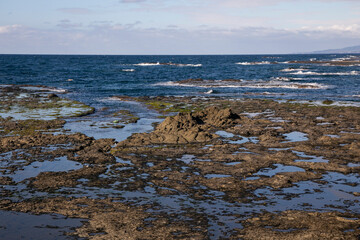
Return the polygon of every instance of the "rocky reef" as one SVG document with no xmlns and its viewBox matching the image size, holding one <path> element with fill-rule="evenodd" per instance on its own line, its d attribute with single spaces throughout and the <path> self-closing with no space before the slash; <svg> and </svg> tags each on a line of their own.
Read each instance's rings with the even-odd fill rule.
<svg viewBox="0 0 360 240">
<path fill-rule="evenodd" d="M 146 134 L 135 134 L 130 138 L 120 143 L 119 146 L 137 145 L 162 144 L 181 144 L 199 142 L 208 142 L 220 136 L 210 132 L 211 130 L 224 128 L 235 124 L 240 117 L 232 112 L 231 109 L 223 109 L 221 110 L 215 107 L 210 107 L 202 111 L 194 113 L 180 113 L 173 117 L 171 116 L 166 118 L 153 132 Z"/>
<path fill-rule="evenodd" d="M 71 219 L 81 219 L 80 225 L 66 229 L 66 235 L 58 234 L 60 239 L 170 239 L 359 239 L 360 234 L 359 195 L 360 165 L 360 112 L 358 108 L 337 106 L 331 102 L 321 106 L 290 101 L 276 101 L 253 99 L 230 100 L 220 98 L 164 97 L 118 98 L 124 101 L 135 101 L 158 111 L 165 119 L 148 132 L 134 134 L 125 140 L 118 142 L 107 137 L 96 139 L 83 134 L 63 131 L 65 120 L 59 116 L 51 120 L 0 118 L 0 197 L 0 211 L 8 214 L 20 212 L 29 219 L 46 214 L 57 214 L 56 219 L 63 215 L 65 223 Z M 136 124 L 128 112 L 115 111 L 123 125 Z M 6 232 L 5 222 L 0 222 L 0 234 L 11 237 L 13 233 Z M 8 107 L 12 107 L 11 101 L 19 101 L 5 97 L 14 90 L 2 91 L 3 98 L 8 98 Z M 46 223 L 41 227 L 56 230 L 62 228 Z M 32 95 L 34 101 L 44 101 L 41 93 L 38 97 Z M 121 133 L 124 128 L 113 128 Z M 51 105 L 54 106 L 63 100 L 58 100 Z"/>
</svg>

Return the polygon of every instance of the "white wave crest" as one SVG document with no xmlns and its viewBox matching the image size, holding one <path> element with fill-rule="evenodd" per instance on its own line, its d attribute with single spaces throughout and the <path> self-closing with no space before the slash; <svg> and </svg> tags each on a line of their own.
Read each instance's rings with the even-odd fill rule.
<svg viewBox="0 0 360 240">
<path fill-rule="evenodd" d="M 235 64 L 242 65 L 264 65 L 271 64 L 271 62 L 267 61 L 264 61 L 260 62 L 238 62 Z"/>
<path fill-rule="evenodd" d="M 280 70 L 282 72 L 291 72 L 300 71 L 304 71 L 308 69 L 300 68 L 288 68 Z"/>
<path fill-rule="evenodd" d="M 157 66 L 161 65 L 160 62 L 152 63 L 148 62 L 150 63 L 142 63 L 134 64 L 134 66 Z"/>
<path fill-rule="evenodd" d="M 273 77 L 270 79 L 280 81 L 290 81 L 294 80 L 294 78 L 280 77 Z"/>
<path fill-rule="evenodd" d="M 284 82 L 272 81 L 271 82 L 265 83 L 250 84 L 248 85 L 243 86 L 243 87 L 250 88 L 258 88 L 269 89 L 273 88 L 292 89 L 327 89 L 331 87 L 326 85 L 315 83 L 288 83 L 284 84 Z"/>
<path fill-rule="evenodd" d="M 123 72 L 134 72 L 136 70 L 134 69 L 122 69 Z"/>
<path fill-rule="evenodd" d="M 65 89 L 49 87 L 35 86 L 21 86 L 23 87 L 19 87 L 26 90 L 34 91 L 49 92 L 63 93 L 65 93 L 69 92 Z"/>
<path fill-rule="evenodd" d="M 280 81 L 254 81 L 232 82 L 223 82 L 220 80 L 210 80 L 199 83 L 182 83 L 170 81 L 156 84 L 154 85 L 163 86 L 171 86 L 190 87 L 213 88 L 253 88 L 270 89 L 274 88 L 291 89 L 327 89 L 331 87 L 331 86 L 321 84 L 317 83 L 295 83 Z"/>
<path fill-rule="evenodd" d="M 202 64 L 172 64 L 180 67 L 202 67 Z"/>
<path fill-rule="evenodd" d="M 162 63 L 158 62 L 154 63 L 150 62 L 146 62 L 144 63 L 132 64 L 135 66 L 170 66 L 187 67 L 200 67 L 203 65 L 201 64 L 187 64 L 173 63 L 169 62 L 171 63 Z"/>
<path fill-rule="evenodd" d="M 45 91 L 48 91 L 60 93 L 65 93 L 68 91 L 66 89 L 54 88 L 44 88 Z"/>
<path fill-rule="evenodd" d="M 325 73 L 321 73 L 309 71 L 299 71 L 295 72 L 291 72 L 287 74 L 300 75 L 310 75 L 327 76 L 336 75 L 340 76 L 353 75 L 359 75 L 360 72 L 356 71 L 344 72 L 337 72 L 329 73 L 331 72 Z"/>
</svg>

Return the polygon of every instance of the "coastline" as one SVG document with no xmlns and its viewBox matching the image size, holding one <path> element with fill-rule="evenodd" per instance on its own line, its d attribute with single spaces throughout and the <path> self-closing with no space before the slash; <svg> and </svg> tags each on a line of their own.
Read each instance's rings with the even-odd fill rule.
<svg viewBox="0 0 360 240">
<path fill-rule="evenodd" d="M 61 109 L 55 112 L 49 111 L 54 119 L 29 119 L 28 110 L 20 111 L 26 117 L 17 119 L 1 118 L 1 149 L 2 165 L 0 210 L 33 214 L 59 214 L 66 217 L 83 219 L 82 223 L 66 233 L 75 238 L 106 239 L 122 236 L 129 239 L 174 239 L 178 238 L 209 239 L 258 239 L 264 237 L 271 239 L 332 239 L 337 238 L 356 239 L 360 232 L 359 208 L 360 134 L 360 109 L 356 107 L 335 106 L 329 101 L 317 106 L 289 101 L 279 101 L 255 99 L 232 100 L 212 97 L 117 97 L 118 101 L 136 102 L 158 113 L 159 117 L 165 119 L 160 123 L 156 123 L 153 131 L 137 133 L 120 142 L 107 138 L 96 139 L 81 133 L 66 132 L 62 129 L 68 117 L 90 116 L 96 110 L 79 102 L 66 101 L 60 96 L 32 89 L 20 90 L 9 87 L 7 91 L 0 91 L 10 107 L 2 107 L 8 112 L 15 103 L 30 109 Z M 117 112 L 118 121 L 109 123 L 107 127 L 121 130 L 123 126 L 137 122 L 140 118 L 129 112 Z M 79 107 L 76 111 L 64 111 L 64 106 L 71 109 Z"/>
</svg>

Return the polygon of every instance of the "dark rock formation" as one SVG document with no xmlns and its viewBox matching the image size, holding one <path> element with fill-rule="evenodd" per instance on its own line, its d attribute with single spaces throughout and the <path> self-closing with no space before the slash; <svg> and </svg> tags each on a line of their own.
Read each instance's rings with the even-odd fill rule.
<svg viewBox="0 0 360 240">
<path fill-rule="evenodd" d="M 171 144 L 182 144 L 196 142 L 206 142 L 218 137 L 219 136 L 209 131 L 218 128 L 223 128 L 237 123 L 237 121 L 240 117 L 229 109 L 225 109 L 221 110 L 215 107 L 210 107 L 202 111 L 194 113 L 180 113 L 173 117 L 167 117 L 156 129 L 156 130 L 150 133 L 145 133 L 135 134 L 130 138 L 120 143 L 119 146 L 134 145 L 160 144 L 164 143 Z"/>
</svg>

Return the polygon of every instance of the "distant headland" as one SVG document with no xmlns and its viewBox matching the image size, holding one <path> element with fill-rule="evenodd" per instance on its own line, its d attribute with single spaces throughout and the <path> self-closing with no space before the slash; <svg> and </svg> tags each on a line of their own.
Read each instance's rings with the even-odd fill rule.
<svg viewBox="0 0 360 240">
<path fill-rule="evenodd" d="M 340 53 L 340 54 L 343 53 L 345 54 L 350 53 L 356 54 L 354 53 L 360 53 L 360 45 L 356 45 L 358 46 L 344 47 L 346 48 L 336 49 L 332 49 L 317 51 L 312 52 L 310 53 L 317 54 L 323 54 Z"/>
</svg>

